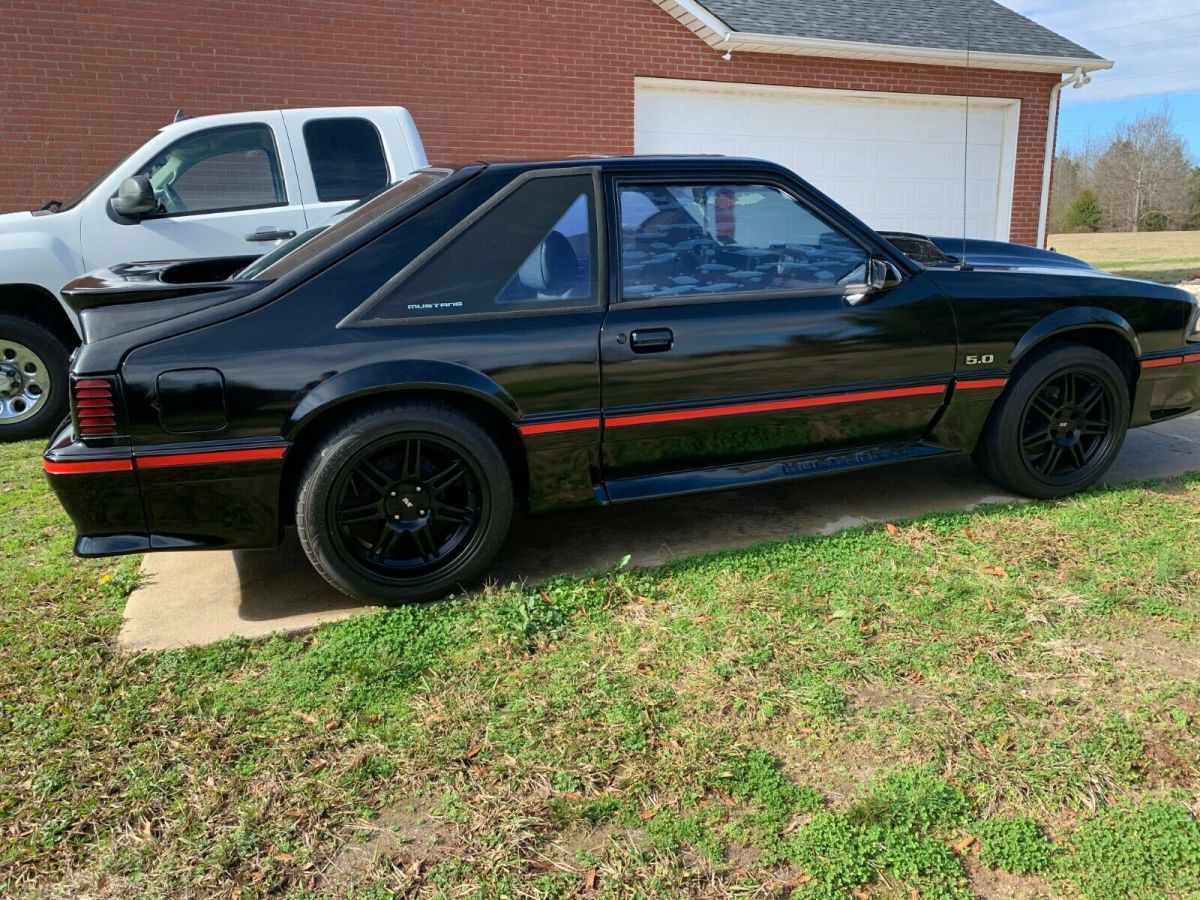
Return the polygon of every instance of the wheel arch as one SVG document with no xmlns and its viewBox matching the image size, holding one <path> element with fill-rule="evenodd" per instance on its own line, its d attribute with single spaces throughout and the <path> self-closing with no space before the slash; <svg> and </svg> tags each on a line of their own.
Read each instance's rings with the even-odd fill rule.
<svg viewBox="0 0 1200 900">
<path fill-rule="evenodd" d="M 406 400 L 440 402 L 459 409 L 479 422 L 496 441 L 508 464 L 517 498 L 526 498 L 529 491 L 529 468 L 524 443 L 515 424 L 520 416 L 516 402 L 504 389 L 482 373 L 457 364 L 405 361 L 393 363 L 369 365 L 336 375 L 307 394 L 296 407 L 284 428 L 283 435 L 292 445 L 288 453 L 281 482 L 281 511 L 294 507 L 300 474 L 312 449 L 337 422 L 367 408 Z"/>
<path fill-rule="evenodd" d="M 1037 351 L 1053 344 L 1074 343 L 1092 347 L 1113 359 L 1121 369 L 1131 390 L 1136 383 L 1139 373 L 1140 344 L 1135 330 L 1122 316 L 1110 310 L 1096 307 L 1070 307 L 1059 311 L 1041 320 L 1028 330 L 1015 345 L 1009 360 L 1010 371 L 1014 372 Z"/>
<path fill-rule="evenodd" d="M 69 349 L 79 345 L 80 339 L 75 325 L 58 299 L 48 290 L 40 285 L 24 283 L 0 283 L 0 313 L 24 318 L 37 323 L 46 328 Z"/>
</svg>

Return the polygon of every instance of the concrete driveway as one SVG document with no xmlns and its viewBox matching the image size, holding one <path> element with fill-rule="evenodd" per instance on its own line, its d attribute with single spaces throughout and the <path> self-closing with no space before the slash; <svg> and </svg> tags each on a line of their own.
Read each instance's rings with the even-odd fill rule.
<svg viewBox="0 0 1200 900">
<path fill-rule="evenodd" d="M 979 476 L 967 458 L 950 458 L 759 488 L 609 508 L 519 518 L 491 573 L 496 582 L 535 581 L 560 573 L 575 573 L 611 567 L 629 553 L 633 565 L 648 566 L 700 552 L 739 547 L 809 533 L 829 533 L 860 524 L 910 518 L 931 511 L 963 509 L 1013 499 Z M 346 618 L 367 609 L 338 594 L 313 572 L 293 534 L 280 550 L 147 554 L 143 566 L 146 582 L 129 597 L 119 643 L 126 650 L 163 649 L 208 643 L 232 636 L 254 637 L 306 629 L 318 623 Z M 1133 431 L 1106 481 L 1150 480 L 1200 470 L 1200 415 Z"/>
</svg>

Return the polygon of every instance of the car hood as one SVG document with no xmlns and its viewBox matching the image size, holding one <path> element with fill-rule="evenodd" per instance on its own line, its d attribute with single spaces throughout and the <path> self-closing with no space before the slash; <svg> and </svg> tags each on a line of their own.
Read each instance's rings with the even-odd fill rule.
<svg viewBox="0 0 1200 900">
<path fill-rule="evenodd" d="M 1083 270 L 1096 275 L 1099 271 L 1083 260 L 1051 250 L 1045 250 L 1024 245 L 997 241 L 934 236 L 929 238 L 944 255 L 953 258 L 953 265 L 965 254 L 968 265 L 975 267 L 1016 269 L 1066 269 Z"/>
</svg>

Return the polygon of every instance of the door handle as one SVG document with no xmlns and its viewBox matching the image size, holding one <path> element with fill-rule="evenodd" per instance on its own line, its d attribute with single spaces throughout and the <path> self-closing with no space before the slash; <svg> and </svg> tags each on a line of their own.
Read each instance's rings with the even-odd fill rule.
<svg viewBox="0 0 1200 900">
<path fill-rule="evenodd" d="M 296 230 L 281 230 L 277 229 L 273 226 L 264 226 L 245 236 L 245 240 L 254 242 L 263 241 L 271 241 L 291 239 L 296 236 Z"/>
<path fill-rule="evenodd" d="M 673 332 L 667 328 L 652 328 L 633 331 L 630 336 L 630 345 L 633 352 L 638 353 L 664 352 L 670 350 L 673 345 Z"/>
</svg>

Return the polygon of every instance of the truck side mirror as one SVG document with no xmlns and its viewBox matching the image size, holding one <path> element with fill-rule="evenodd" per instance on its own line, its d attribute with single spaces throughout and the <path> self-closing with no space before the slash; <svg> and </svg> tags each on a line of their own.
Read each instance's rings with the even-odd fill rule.
<svg viewBox="0 0 1200 900">
<path fill-rule="evenodd" d="M 140 174 L 125 179 L 121 184 L 116 195 L 109 201 L 113 212 L 121 216 L 137 219 L 159 208 L 149 176 Z"/>
</svg>

